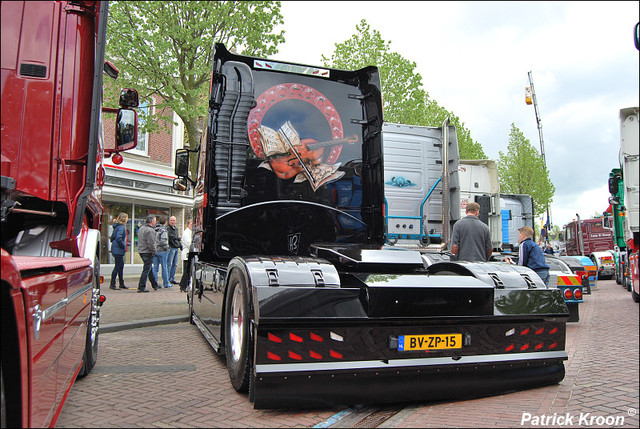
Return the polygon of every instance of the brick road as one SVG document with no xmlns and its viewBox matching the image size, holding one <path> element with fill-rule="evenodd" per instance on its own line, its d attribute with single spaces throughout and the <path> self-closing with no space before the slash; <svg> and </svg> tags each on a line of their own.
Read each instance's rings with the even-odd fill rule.
<svg viewBox="0 0 640 429">
<path fill-rule="evenodd" d="M 639 389 L 638 342 L 638 306 L 624 289 L 612 281 L 600 281 L 598 289 L 586 296 L 581 308 L 581 322 L 568 325 L 567 349 L 569 357 L 565 379 L 558 385 L 492 397 L 466 401 L 403 404 L 398 407 L 350 409 L 329 409 L 286 411 L 254 410 L 245 395 L 237 394 L 230 385 L 225 365 L 214 353 L 195 327 L 185 322 L 105 333 L 101 334 L 98 364 L 89 376 L 76 382 L 58 421 L 58 427 L 314 427 L 519 427 L 524 413 L 529 413 L 532 419 L 523 426 L 548 427 L 562 426 L 553 417 L 570 416 L 571 427 L 607 427 L 624 422 L 620 427 L 638 427 Z M 107 291 L 108 299 L 103 312 L 103 322 L 118 323 L 121 318 L 142 317 L 159 313 L 180 313 L 184 296 L 173 288 L 147 294 L 136 294 L 129 291 Z"/>
</svg>

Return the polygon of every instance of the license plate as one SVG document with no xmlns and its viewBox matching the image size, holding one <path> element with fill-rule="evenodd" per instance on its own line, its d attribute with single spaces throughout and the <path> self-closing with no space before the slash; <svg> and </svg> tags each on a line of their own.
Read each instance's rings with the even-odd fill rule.
<svg viewBox="0 0 640 429">
<path fill-rule="evenodd" d="M 411 351 L 453 349 L 458 349 L 462 347 L 462 334 L 440 334 L 436 335 L 401 335 L 398 339 L 398 351 Z"/>
</svg>

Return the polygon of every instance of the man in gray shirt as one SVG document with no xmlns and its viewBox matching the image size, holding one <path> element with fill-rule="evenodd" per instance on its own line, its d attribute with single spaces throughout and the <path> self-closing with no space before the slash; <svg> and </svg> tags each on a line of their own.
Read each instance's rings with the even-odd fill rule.
<svg viewBox="0 0 640 429">
<path fill-rule="evenodd" d="M 146 224 L 141 227 L 138 232 L 138 251 L 143 262 L 143 269 L 139 280 L 137 293 L 149 292 L 146 288 L 146 282 L 148 277 L 154 290 L 158 290 L 159 286 L 156 278 L 152 270 L 152 266 L 153 258 L 156 252 L 156 233 L 154 228 L 156 224 L 156 215 L 149 214 L 146 218 Z"/>
<path fill-rule="evenodd" d="M 476 202 L 471 202 L 467 205 L 466 212 L 466 216 L 462 218 L 455 223 L 453 228 L 451 244 L 452 244 L 451 253 L 456 256 L 457 261 L 483 262 L 488 260 L 492 253 L 492 245 L 489 227 L 478 218 L 480 207 Z"/>
</svg>

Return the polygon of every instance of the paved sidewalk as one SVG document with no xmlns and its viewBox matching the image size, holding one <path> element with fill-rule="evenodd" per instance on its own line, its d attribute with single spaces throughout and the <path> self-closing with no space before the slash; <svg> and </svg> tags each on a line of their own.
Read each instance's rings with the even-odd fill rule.
<svg viewBox="0 0 640 429">
<path fill-rule="evenodd" d="M 109 288 L 110 280 L 109 276 L 104 276 L 104 282 L 101 286 L 101 294 L 107 298 L 101 309 L 100 333 L 114 332 L 126 329 L 188 321 L 188 306 L 185 293 L 181 292 L 178 285 L 168 288 L 164 288 L 154 291 L 147 280 L 147 289 L 150 293 L 137 293 L 137 287 L 139 276 L 125 276 L 125 284 L 130 288 L 126 290 L 113 290 Z"/>
</svg>

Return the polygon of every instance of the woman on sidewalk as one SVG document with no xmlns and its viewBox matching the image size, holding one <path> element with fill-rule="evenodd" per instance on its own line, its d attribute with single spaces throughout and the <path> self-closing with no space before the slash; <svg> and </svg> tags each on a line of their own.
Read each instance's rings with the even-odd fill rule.
<svg viewBox="0 0 640 429">
<path fill-rule="evenodd" d="M 117 275 L 119 278 L 119 288 L 122 289 L 128 289 L 124 282 L 124 276 L 123 272 L 124 268 L 124 256 L 126 252 L 127 242 L 126 224 L 128 220 L 128 215 L 125 213 L 120 213 L 114 221 L 114 227 L 110 238 L 111 244 L 111 252 L 115 260 L 115 262 L 110 281 L 110 289 L 118 290 L 118 289 L 115 285 Z"/>
</svg>

